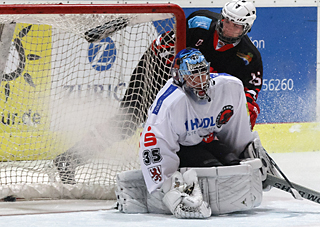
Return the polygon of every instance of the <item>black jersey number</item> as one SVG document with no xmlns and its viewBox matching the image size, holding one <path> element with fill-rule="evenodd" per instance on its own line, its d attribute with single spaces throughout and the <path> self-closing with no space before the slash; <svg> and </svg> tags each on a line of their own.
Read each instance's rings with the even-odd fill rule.
<svg viewBox="0 0 320 227">
<path fill-rule="evenodd" d="M 258 70 L 257 74 L 253 73 L 251 73 L 251 77 L 253 78 L 249 81 L 249 83 L 254 85 L 257 86 L 261 86 L 262 82 L 261 78 L 261 74 Z"/>
<path fill-rule="evenodd" d="M 160 149 L 158 148 L 153 148 L 155 149 L 148 150 L 144 150 L 143 153 L 143 161 L 145 165 L 149 165 L 153 163 L 157 163 L 161 162 L 162 158 L 161 154 L 160 153 Z"/>
</svg>

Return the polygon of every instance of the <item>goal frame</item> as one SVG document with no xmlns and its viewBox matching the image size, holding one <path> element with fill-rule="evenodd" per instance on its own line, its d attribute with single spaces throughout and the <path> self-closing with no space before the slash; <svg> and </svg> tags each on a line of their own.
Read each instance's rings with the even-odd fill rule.
<svg viewBox="0 0 320 227">
<path fill-rule="evenodd" d="M 184 12 L 181 7 L 175 4 L 169 3 L 167 4 L 16 4 L 0 5 L 0 15 L 4 14 L 19 15 L 29 15 L 36 14 L 40 15 L 67 14 L 161 14 L 170 13 L 174 15 L 176 24 L 175 29 L 175 53 L 177 53 L 186 47 L 186 20 Z M 81 188 L 78 189 L 77 185 L 60 185 L 53 189 L 53 191 L 77 190 L 82 191 L 90 190 L 92 189 L 89 185 L 85 189 Z M 25 184 L 21 186 L 28 191 L 27 193 L 33 190 L 33 185 Z M 0 79 L 0 85 L 1 83 L 3 74 L 1 72 Z M 47 185 L 48 191 L 51 190 L 51 185 Z M 7 190 L 0 185 L 0 189 L 5 191 Z M 92 198 L 82 197 L 82 199 L 90 199 Z M 49 198 L 49 196 L 45 196 L 44 198 Z M 12 192 L 8 192 L 10 197 L 11 193 Z M 60 196 L 61 199 L 66 197 Z M 72 196 L 65 198 L 73 198 Z"/>
</svg>

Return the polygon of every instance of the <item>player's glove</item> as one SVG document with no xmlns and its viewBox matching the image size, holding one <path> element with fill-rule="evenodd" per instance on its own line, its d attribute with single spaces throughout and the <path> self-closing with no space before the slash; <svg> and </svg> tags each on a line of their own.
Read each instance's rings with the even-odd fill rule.
<svg viewBox="0 0 320 227">
<path fill-rule="evenodd" d="M 208 203 L 204 202 L 201 190 L 198 182 L 197 175 L 195 170 L 191 169 L 184 173 L 183 175 L 178 171 L 173 174 L 163 186 L 162 188 L 165 194 L 163 198 L 163 202 L 169 209 L 175 217 L 180 218 L 200 219 L 207 218 L 211 216 L 211 209 Z"/>
<path fill-rule="evenodd" d="M 175 45 L 175 35 L 173 31 L 169 31 L 158 36 L 157 39 L 154 40 L 151 46 L 152 50 L 155 54 L 165 65 L 170 66 L 170 69 L 175 56 L 175 49 L 174 51 Z"/>
<path fill-rule="evenodd" d="M 257 118 L 260 112 L 260 109 L 258 104 L 254 101 L 250 102 L 252 103 L 248 102 L 247 101 L 250 117 L 251 129 L 253 129 L 255 125 L 256 121 Z"/>
</svg>

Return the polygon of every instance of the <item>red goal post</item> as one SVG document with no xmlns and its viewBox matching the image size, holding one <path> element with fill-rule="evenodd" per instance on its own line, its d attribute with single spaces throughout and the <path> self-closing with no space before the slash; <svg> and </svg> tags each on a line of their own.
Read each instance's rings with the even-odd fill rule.
<svg viewBox="0 0 320 227">
<path fill-rule="evenodd" d="M 137 96 L 141 95 L 138 111 L 142 108 L 147 109 L 149 103 L 163 84 L 165 79 L 155 86 L 161 76 L 168 73 L 168 66 L 151 64 L 163 64 L 162 60 L 156 59 L 150 47 L 159 35 L 168 30 L 174 30 L 174 52 L 176 53 L 185 48 L 186 18 L 183 10 L 176 4 L 15 4 L 0 5 L 0 45 L 1 51 L 0 64 L 0 199 L 11 196 L 27 199 L 41 198 L 100 199 L 115 199 L 114 191 L 116 174 L 122 171 L 139 168 L 137 155 L 139 135 L 142 125 L 144 112 L 131 121 L 140 123 L 129 136 L 120 134 L 127 130 L 127 124 L 123 123 L 119 132 L 105 123 L 118 116 L 122 98 L 126 95 L 126 91 L 133 78 L 138 78 L 140 72 L 145 73 L 140 91 Z M 74 179 L 71 184 L 63 182 L 55 161 L 58 156 L 71 148 L 80 141 L 89 146 L 74 157 Z M 85 38 L 84 32 L 118 18 L 125 18 L 129 25 L 115 30 L 110 36 L 96 42 L 88 43 Z M 149 78 L 156 75 L 158 80 Z M 166 19 L 169 24 L 162 24 Z M 97 141 L 92 144 L 92 138 Z M 105 128 L 109 132 L 102 132 Z M 144 97 L 149 99 L 146 103 Z"/>
</svg>

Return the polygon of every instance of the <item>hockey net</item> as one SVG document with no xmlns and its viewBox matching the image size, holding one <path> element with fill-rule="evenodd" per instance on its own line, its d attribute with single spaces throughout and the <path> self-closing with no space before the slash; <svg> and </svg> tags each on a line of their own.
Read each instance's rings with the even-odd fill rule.
<svg viewBox="0 0 320 227">
<path fill-rule="evenodd" d="M 0 65 L 1 82 L 0 91 L 1 98 L 0 176 L 0 198 L 11 196 L 27 199 L 43 198 L 98 199 L 114 199 L 115 176 L 121 171 L 139 168 L 138 155 L 139 137 L 150 101 L 168 77 L 168 66 L 152 52 L 151 44 L 159 35 L 171 30 L 175 32 L 175 45 L 169 50 L 176 51 L 182 49 L 185 42 L 185 17 L 181 8 L 174 4 L 116 5 L 2 5 L 0 17 L 1 48 Z M 63 182 L 58 170 L 59 161 L 65 161 L 69 157 L 74 163 L 63 162 L 61 166 L 74 165 L 74 179 L 70 182 Z M 112 32 L 102 39 L 88 42 L 87 32 L 100 26 L 105 26 Z M 58 156 L 70 150 L 74 151 L 70 156 Z M 130 83 L 137 87 L 128 93 Z M 123 103 L 125 95 L 130 93 L 130 97 Z M 168 47 L 174 42 L 168 38 Z M 134 75 L 142 72 L 144 77 Z"/>
</svg>

